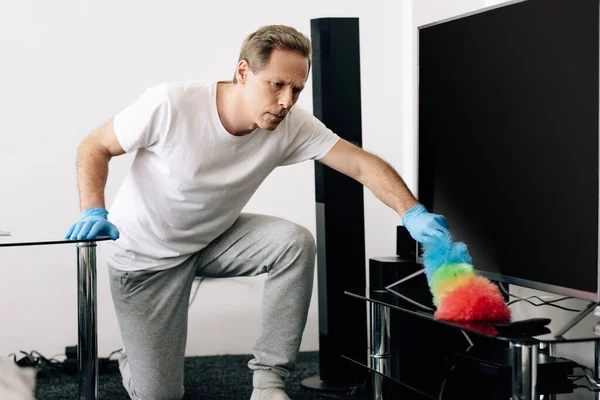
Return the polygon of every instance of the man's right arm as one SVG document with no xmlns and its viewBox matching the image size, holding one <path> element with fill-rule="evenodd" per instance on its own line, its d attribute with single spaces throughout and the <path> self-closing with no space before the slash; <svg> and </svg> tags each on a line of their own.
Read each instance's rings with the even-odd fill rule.
<svg viewBox="0 0 600 400">
<path fill-rule="evenodd" d="M 108 168 L 109 162 L 112 157 L 121 155 L 125 153 L 116 136 L 112 120 L 90 133 L 83 141 L 78 148 L 77 157 L 77 172 L 81 211 L 92 208 L 105 208 L 105 203 L 104 192 L 108 175 Z"/>
<path fill-rule="evenodd" d="M 112 120 L 87 136 L 79 146 L 77 154 L 77 171 L 80 200 L 81 216 L 80 220 L 73 224 L 67 232 L 64 238 L 74 240 L 93 239 L 99 236 L 108 236 L 115 241 L 120 235 L 117 227 L 107 220 L 108 213 L 105 208 L 104 192 L 108 174 L 108 165 L 111 158 L 125 153 L 115 134 Z"/>
</svg>

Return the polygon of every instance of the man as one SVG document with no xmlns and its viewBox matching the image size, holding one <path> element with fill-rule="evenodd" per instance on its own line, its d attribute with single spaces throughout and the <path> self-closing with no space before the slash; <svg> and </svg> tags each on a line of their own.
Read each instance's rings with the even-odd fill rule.
<svg viewBox="0 0 600 400">
<path fill-rule="evenodd" d="M 315 159 L 361 182 L 386 204 L 396 210 L 414 239 L 423 242 L 448 233 L 445 218 L 427 212 L 416 200 L 393 169 L 380 159 L 341 139 L 308 112 L 294 107 L 307 80 L 311 61 L 310 39 L 287 26 L 266 26 L 249 35 L 244 42 L 232 82 L 165 84 L 149 89 L 135 102 L 85 139 L 78 149 L 78 178 L 82 215 L 67 233 L 67 238 L 77 239 L 108 235 L 114 240 L 115 253 L 108 260 L 113 298 L 126 352 L 119 362 L 124 384 L 132 399 L 181 399 L 184 394 L 183 369 L 187 329 L 187 310 L 192 282 L 195 276 L 222 277 L 267 274 L 262 309 L 261 331 L 253 349 L 254 357 L 248 364 L 253 371 L 253 400 L 286 400 L 285 381 L 296 358 L 307 316 L 313 283 L 315 252 L 314 238 L 305 228 L 275 217 L 240 213 L 242 209 L 263 180 L 277 166 Z M 112 205 L 110 223 L 105 209 L 104 190 L 111 157 L 135 151 L 136 155 L 130 170 Z"/>
</svg>

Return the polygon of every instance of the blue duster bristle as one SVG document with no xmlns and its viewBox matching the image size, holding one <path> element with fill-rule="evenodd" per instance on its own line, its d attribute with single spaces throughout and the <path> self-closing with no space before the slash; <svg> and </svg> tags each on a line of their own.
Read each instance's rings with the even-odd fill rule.
<svg viewBox="0 0 600 400">
<path fill-rule="evenodd" d="M 423 256 L 425 268 L 425 271 L 428 281 L 432 280 L 433 275 L 438 268 L 444 264 L 452 264 L 459 263 L 472 264 L 472 259 L 468 253 L 467 247 L 465 243 L 461 242 L 454 243 L 451 236 L 445 236 L 442 238 L 423 245 Z"/>
</svg>

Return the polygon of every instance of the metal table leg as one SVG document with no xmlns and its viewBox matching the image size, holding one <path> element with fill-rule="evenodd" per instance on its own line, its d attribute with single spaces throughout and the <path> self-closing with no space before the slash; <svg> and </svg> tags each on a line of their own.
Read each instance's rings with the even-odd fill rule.
<svg viewBox="0 0 600 400">
<path fill-rule="evenodd" d="M 371 366 L 375 372 L 372 372 L 373 387 L 372 392 L 372 400 L 383 400 L 383 374 L 389 374 L 391 353 L 390 352 L 390 308 L 376 303 L 371 303 L 371 347 L 372 351 L 371 356 Z"/>
<path fill-rule="evenodd" d="M 546 343 L 540 342 L 538 348 L 539 352 L 542 353 L 546 354 L 553 357 L 556 357 L 557 353 L 556 352 L 556 343 Z M 557 395 L 555 394 L 548 394 L 546 395 L 539 395 L 538 399 L 543 400 L 557 400 Z"/>
<path fill-rule="evenodd" d="M 548 355 L 554 357 L 558 356 L 557 355 L 556 348 L 556 343 L 549 343 L 548 345 L 547 343 L 548 351 Z M 556 394 L 552 394 L 548 396 L 548 400 L 555 400 L 557 399 L 557 395 Z"/>
<path fill-rule="evenodd" d="M 596 341 L 594 341 L 594 356 L 595 354 L 594 363 L 594 373 L 596 380 L 600 380 L 600 342 Z M 600 400 L 600 392 L 596 392 L 595 394 L 595 398 L 596 400 Z"/>
<path fill-rule="evenodd" d="M 536 399 L 538 348 L 537 344 L 524 344 L 516 343 L 512 345 L 513 355 L 512 397 L 513 400 L 531 400 Z"/>
<path fill-rule="evenodd" d="M 97 289 L 96 266 L 96 242 L 83 242 L 77 244 L 78 262 L 78 362 L 79 400 L 96 400 L 98 396 L 98 365 L 97 342 Z"/>
</svg>

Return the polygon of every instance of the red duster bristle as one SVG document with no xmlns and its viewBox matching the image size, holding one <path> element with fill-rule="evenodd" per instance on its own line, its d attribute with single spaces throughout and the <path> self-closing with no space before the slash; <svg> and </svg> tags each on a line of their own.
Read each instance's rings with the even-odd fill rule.
<svg viewBox="0 0 600 400">
<path fill-rule="evenodd" d="M 479 322 L 461 322 L 460 325 L 461 326 L 468 329 L 480 332 L 487 335 L 494 336 L 498 334 L 498 330 L 494 326 L 493 322 L 489 321 L 481 321 Z"/>
<path fill-rule="evenodd" d="M 511 317 L 510 311 L 504 302 L 504 299 L 496 286 L 484 277 L 478 276 L 470 284 L 459 287 L 448 293 L 441 300 L 439 306 L 435 314 L 436 319 L 451 321 L 480 321 L 509 322 Z"/>
</svg>

